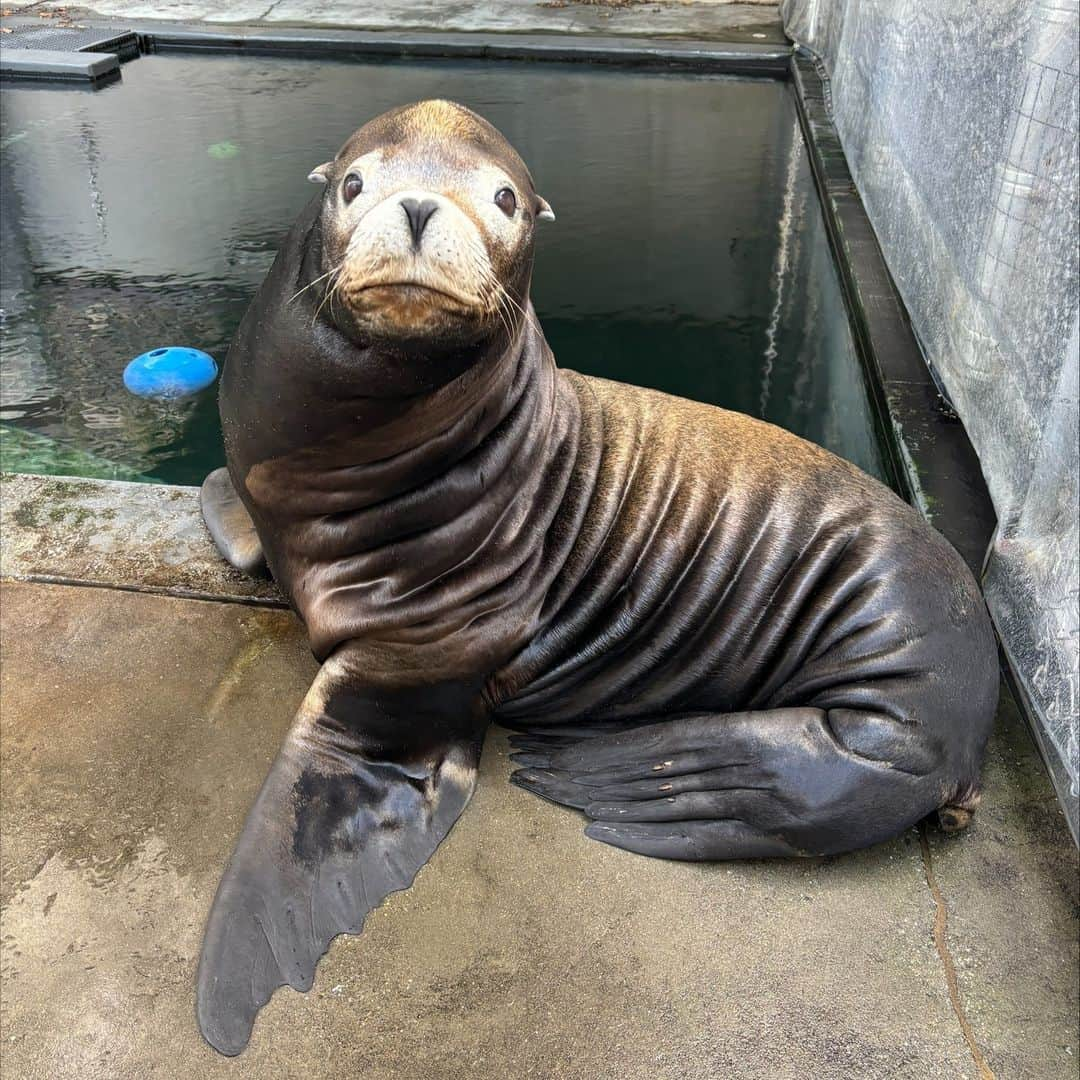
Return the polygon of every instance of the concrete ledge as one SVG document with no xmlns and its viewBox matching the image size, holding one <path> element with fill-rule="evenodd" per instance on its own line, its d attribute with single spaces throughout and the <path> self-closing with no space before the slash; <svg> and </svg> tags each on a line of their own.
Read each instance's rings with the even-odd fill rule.
<svg viewBox="0 0 1080 1080">
<path fill-rule="evenodd" d="M 462 0 L 450 4 L 436 0 L 381 0 L 376 4 L 352 0 L 229 0 L 211 3 L 206 0 L 91 0 L 76 7 L 65 0 L 5 0 L 5 10 L 40 15 L 44 8 L 59 8 L 64 17 L 84 23 L 91 18 L 148 21 L 206 26 L 244 26 L 303 30 L 340 29 L 390 32 L 438 32 L 517 34 L 616 35 L 626 37 L 759 42 L 783 46 L 786 40 L 776 4 L 763 0 L 737 4 L 724 0 L 651 0 L 647 3 L 605 0 Z"/>
<path fill-rule="evenodd" d="M 792 50 L 790 45 L 749 42 L 726 43 L 703 40 L 652 40 L 594 35 L 323 30 L 258 27 L 215 27 L 161 24 L 136 27 L 147 52 L 223 51 L 265 55 L 356 57 L 366 56 L 602 63 L 638 67 L 664 67 L 714 72 L 786 76 Z"/>
<path fill-rule="evenodd" d="M 217 600 L 276 607 L 288 606 L 271 580 L 249 578 L 226 564 L 214 547 L 201 518 L 196 488 L 62 477 L 4 474 L 0 481 L 0 531 L 4 539 L 0 554 L 0 577 L 15 580 L 71 584 L 156 593 L 191 599 Z"/>
<path fill-rule="evenodd" d="M 39 49 L 2 49 L 0 53 L 0 77 L 5 78 L 56 80 L 83 82 L 95 82 L 114 77 L 119 74 L 119 58 L 114 54 L 89 53 Z"/>
<path fill-rule="evenodd" d="M 960 421 L 941 396 L 912 329 L 903 301 L 892 279 L 848 166 L 828 105 L 829 86 L 808 54 L 800 50 L 793 57 L 791 66 L 796 103 L 857 348 L 863 364 L 868 392 L 875 406 L 882 442 L 890 449 L 890 465 L 896 489 L 956 547 L 978 578 L 997 521 L 977 456 Z"/>
</svg>

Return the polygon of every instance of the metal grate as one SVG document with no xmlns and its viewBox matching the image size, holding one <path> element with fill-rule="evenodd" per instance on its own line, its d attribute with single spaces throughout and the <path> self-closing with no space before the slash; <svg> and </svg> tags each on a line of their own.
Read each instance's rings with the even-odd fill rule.
<svg viewBox="0 0 1080 1080">
<path fill-rule="evenodd" d="M 5 34 L 1 43 L 4 50 L 42 50 L 68 52 L 114 53 L 123 61 L 139 56 L 138 36 L 132 31 L 119 27 L 63 28 L 29 23 L 19 24 L 5 23 L 5 27 L 11 30 L 11 34 Z"/>
</svg>

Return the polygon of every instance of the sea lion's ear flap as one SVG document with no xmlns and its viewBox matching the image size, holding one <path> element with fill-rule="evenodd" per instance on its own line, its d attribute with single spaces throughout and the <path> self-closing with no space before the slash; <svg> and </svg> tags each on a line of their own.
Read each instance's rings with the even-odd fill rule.
<svg viewBox="0 0 1080 1080">
<path fill-rule="evenodd" d="M 536 197 L 536 220 L 555 221 L 555 214 L 548 202 L 538 194 Z"/>
<path fill-rule="evenodd" d="M 310 182 L 320 184 L 327 184 L 329 177 L 329 172 L 334 162 L 327 162 L 318 166 L 308 174 L 307 179 Z"/>
</svg>

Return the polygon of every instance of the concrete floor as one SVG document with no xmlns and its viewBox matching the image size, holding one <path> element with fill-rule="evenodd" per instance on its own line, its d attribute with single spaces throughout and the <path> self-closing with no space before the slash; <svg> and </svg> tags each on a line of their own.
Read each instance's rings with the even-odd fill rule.
<svg viewBox="0 0 1080 1080">
<path fill-rule="evenodd" d="M 1003 710 L 987 763 L 985 800 L 969 832 L 953 838 L 914 829 L 877 849 L 841 858 L 702 866 L 651 861 L 587 841 L 581 817 L 509 786 L 506 736 L 490 734 L 475 801 L 413 886 L 373 912 L 361 937 L 339 938 L 322 962 L 310 995 L 282 989 L 260 1016 L 250 1047 L 238 1060 L 221 1059 L 201 1041 L 193 1016 L 194 975 L 203 921 L 244 814 L 315 670 L 296 619 L 222 575 L 217 580 L 197 568 L 213 561 L 207 539 L 192 527 L 193 491 L 21 478 L 4 485 L 4 583 L 0 591 L 0 861 L 1 1057 L 3 1077 L 273 1077 L 802 1078 L 980 1076 L 949 989 L 950 968 L 972 1040 L 997 1077 L 1057 1078 L 1077 1075 L 1077 856 L 1029 735 L 1013 711 Z M 165 588 L 163 563 L 187 552 L 207 601 L 139 590 Z M 141 491 L 149 524 L 145 560 L 120 559 L 131 530 L 120 508 Z M 927 855 L 948 919 L 938 951 L 934 930 L 940 911 L 927 879 Z"/>
</svg>

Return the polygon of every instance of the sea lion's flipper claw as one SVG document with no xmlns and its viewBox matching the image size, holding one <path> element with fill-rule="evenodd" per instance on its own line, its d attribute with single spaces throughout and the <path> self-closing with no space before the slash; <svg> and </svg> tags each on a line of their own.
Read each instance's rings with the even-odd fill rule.
<svg viewBox="0 0 1080 1080">
<path fill-rule="evenodd" d="M 395 730 L 402 728 L 402 713 L 384 698 L 366 698 L 332 670 L 330 661 L 317 678 L 249 814 L 209 916 L 198 973 L 197 1014 L 202 1034 L 220 1052 L 234 1056 L 247 1044 L 257 1012 L 283 983 L 304 991 L 311 986 L 317 962 L 337 934 L 359 932 L 367 914 L 391 892 L 407 888 L 463 810 L 474 788 L 483 727 L 448 720 L 420 727 L 442 733 L 419 747 L 394 746 Z"/>
<path fill-rule="evenodd" d="M 261 576 L 267 573 L 262 545 L 250 515 L 237 494 L 227 469 L 223 467 L 210 472 L 200 488 L 200 506 L 205 524 L 219 552 L 234 567 L 251 576 Z"/>
<path fill-rule="evenodd" d="M 577 809 L 584 809 L 593 798 L 591 790 L 573 782 L 568 774 L 540 768 L 523 768 L 511 774 L 510 783 L 552 802 Z"/>
</svg>

